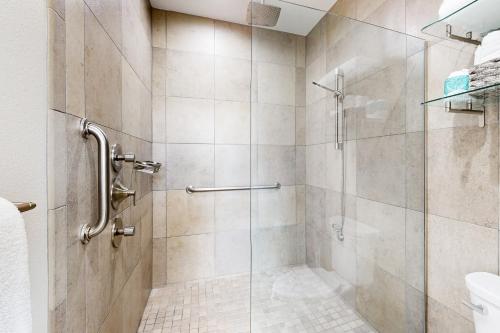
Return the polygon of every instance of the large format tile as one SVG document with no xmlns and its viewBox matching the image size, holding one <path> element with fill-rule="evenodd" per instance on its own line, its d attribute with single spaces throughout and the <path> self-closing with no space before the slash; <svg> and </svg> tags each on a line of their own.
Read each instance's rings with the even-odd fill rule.
<svg viewBox="0 0 500 333">
<path fill-rule="evenodd" d="M 405 33 L 405 5 L 407 3 L 403 0 L 357 0 L 356 13 L 357 19 L 389 29 Z"/>
<path fill-rule="evenodd" d="M 235 230 L 237 231 L 218 232 L 215 236 L 215 273 L 217 276 L 249 272 L 251 267 L 251 253 L 250 234 L 248 230 Z"/>
<path fill-rule="evenodd" d="M 405 135 L 394 135 L 390 136 L 359 140 L 357 142 L 357 172 L 356 176 L 357 186 L 357 194 L 363 198 L 386 203 L 402 207 L 405 205 Z"/>
<path fill-rule="evenodd" d="M 428 207 L 429 213 L 498 229 L 498 125 L 490 125 L 485 128 L 472 127 L 435 130 L 428 132 L 427 150 L 427 183 Z"/>
<path fill-rule="evenodd" d="M 252 39 L 251 28 L 243 25 L 222 21 L 215 21 L 215 55 L 251 60 L 251 51 Z"/>
<path fill-rule="evenodd" d="M 213 56 L 207 55 L 168 50 L 167 53 L 167 96 L 202 98 L 214 98 L 214 61 Z"/>
<path fill-rule="evenodd" d="M 270 185 L 278 182 L 282 185 L 295 185 L 295 146 L 256 145 L 258 146 L 252 146 L 252 154 L 251 158 L 252 168 L 252 184 L 257 185 Z"/>
<path fill-rule="evenodd" d="M 364 259 L 373 263 L 390 274 L 403 280 L 405 276 L 405 208 L 403 208 L 358 198 L 357 203 L 357 217 L 358 223 L 373 230 L 371 237 L 367 237 L 364 241 L 357 242 L 357 254 Z"/>
<path fill-rule="evenodd" d="M 173 12 L 167 12 L 167 49 L 174 50 L 214 55 L 214 21 L 210 19 Z"/>
<path fill-rule="evenodd" d="M 166 167 L 167 171 L 167 187 L 169 190 L 174 189 L 183 189 L 190 184 L 196 187 L 214 187 L 214 148 L 212 145 L 204 144 L 167 144 L 167 159 L 168 163 Z"/>
<path fill-rule="evenodd" d="M 256 272 L 274 267 L 297 264 L 297 225 L 292 225 L 290 226 L 284 226 L 269 228 L 260 228 L 252 231 L 252 268 Z"/>
<path fill-rule="evenodd" d="M 160 287 L 166 284 L 167 282 L 167 238 L 153 238 L 153 254 L 152 273 L 153 277 L 152 284 L 154 288 Z"/>
<path fill-rule="evenodd" d="M 214 193 L 201 193 L 189 194 L 182 190 L 172 190 L 167 192 L 167 237 L 183 236 L 188 235 L 207 233 L 213 232 L 214 228 Z"/>
<path fill-rule="evenodd" d="M 228 192 L 219 192 L 215 193 L 215 225 L 217 232 L 236 230 L 250 230 L 251 205 L 250 201 L 251 193 L 250 191 L 230 191 Z"/>
<path fill-rule="evenodd" d="M 257 68 L 258 74 L 258 102 L 263 103 L 295 106 L 295 67 L 265 63 L 258 63 Z"/>
<path fill-rule="evenodd" d="M 64 206 L 57 209 L 48 211 L 48 271 L 49 291 L 48 302 L 49 310 L 53 311 L 62 306 L 65 307 L 67 287 L 67 264 L 66 260 L 67 254 L 67 232 L 66 207 Z"/>
<path fill-rule="evenodd" d="M 67 157 L 66 126 L 66 118 L 65 114 L 56 111 L 48 110 L 47 127 L 47 204 L 49 209 L 59 208 L 67 203 L 67 166 L 66 162 Z"/>
<path fill-rule="evenodd" d="M 255 143 L 263 145 L 295 145 L 295 108 L 292 106 L 286 106 L 260 103 L 256 105 L 254 103 L 254 110 L 252 110 L 252 143 Z"/>
<path fill-rule="evenodd" d="M 415 210 L 423 212 L 425 203 L 425 141 L 424 132 L 406 133 L 406 207 Z"/>
<path fill-rule="evenodd" d="M 306 146 L 306 184 L 322 188 L 326 188 L 326 145 L 322 144 L 317 144 L 319 145 Z"/>
<path fill-rule="evenodd" d="M 471 321 L 464 318 L 454 311 L 430 297 L 428 296 L 427 301 L 428 308 L 427 313 L 429 314 L 427 320 L 427 329 L 429 333 L 453 332 L 456 333 L 471 333 L 475 332 L 474 325 Z"/>
<path fill-rule="evenodd" d="M 166 191 L 153 191 L 153 238 L 162 238 L 166 237 L 167 227 L 167 200 Z"/>
<path fill-rule="evenodd" d="M 215 101 L 215 144 L 250 144 L 250 120 L 251 116 L 250 107 L 250 103 L 246 102 Z"/>
<path fill-rule="evenodd" d="M 168 97 L 166 103 L 166 135 L 168 143 L 213 143 L 214 139 L 214 102 L 206 99 L 180 98 L 172 97 Z"/>
<path fill-rule="evenodd" d="M 148 141 L 151 141 L 151 93 L 135 73 L 128 63 L 123 58 L 122 63 L 122 128 L 123 132 Z"/>
<path fill-rule="evenodd" d="M 66 15 L 65 19 L 66 33 L 66 112 L 70 113 L 77 116 L 85 117 L 85 73 L 84 68 L 85 46 L 85 31 L 84 26 L 85 18 L 85 3 L 81 0 L 66 0 Z"/>
<path fill-rule="evenodd" d="M 65 21 L 52 9 L 48 9 L 48 20 L 47 24 L 48 34 L 47 75 L 48 83 L 48 104 L 51 109 L 65 112 L 66 100 L 66 60 L 65 56 L 66 46 Z"/>
<path fill-rule="evenodd" d="M 284 186 L 277 190 L 255 191 L 252 192 L 252 209 L 251 213 L 252 221 L 252 229 L 258 229 L 297 224 L 296 193 L 295 186 Z"/>
<path fill-rule="evenodd" d="M 468 299 L 469 293 L 465 285 L 465 274 L 481 271 L 496 273 L 498 269 L 498 230 L 432 215 L 428 215 L 428 230 L 428 295 L 472 321 L 471 311 L 462 305 L 462 301 Z"/>
<path fill-rule="evenodd" d="M 291 66 L 295 66 L 296 44 L 296 35 L 260 28 L 252 28 L 252 52 L 257 62 L 265 62 Z"/>
<path fill-rule="evenodd" d="M 122 43 L 122 28 L 121 24 L 122 4 L 122 0 L 84 0 L 88 6 L 99 22 L 116 45 L 121 49 Z"/>
<path fill-rule="evenodd" d="M 406 209 L 405 239 L 406 257 L 405 263 L 406 279 L 407 284 L 419 291 L 424 292 L 425 278 L 426 278 L 425 271 L 425 217 L 423 212 Z"/>
<path fill-rule="evenodd" d="M 217 56 L 215 59 L 215 99 L 220 100 L 224 100 L 249 102 L 251 94 L 250 88 L 251 80 L 251 62 L 248 60 Z"/>
<path fill-rule="evenodd" d="M 250 145 L 215 145 L 215 187 L 234 186 L 248 186 L 250 183 Z"/>
<path fill-rule="evenodd" d="M 198 235 L 187 236 L 167 238 L 167 282 L 172 282 L 187 281 L 202 278 L 212 277 L 214 273 L 214 234 L 202 234 Z"/>
<path fill-rule="evenodd" d="M 122 90 L 121 55 L 119 50 L 99 24 L 90 10 L 86 8 L 85 15 L 85 91 L 86 113 L 89 119 L 102 125 L 116 129 L 121 129 L 121 98 Z"/>
<path fill-rule="evenodd" d="M 160 48 L 165 49 L 167 45 L 166 42 L 166 18 L 167 14 L 166 11 L 155 9 L 153 9 L 151 17 L 152 23 L 152 32 L 151 30 L 152 38 L 152 46 L 155 48 Z"/>
</svg>

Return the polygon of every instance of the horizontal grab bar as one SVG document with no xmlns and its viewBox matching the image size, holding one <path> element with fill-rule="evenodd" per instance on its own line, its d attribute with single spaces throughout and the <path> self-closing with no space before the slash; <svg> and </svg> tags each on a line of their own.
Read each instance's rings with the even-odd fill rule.
<svg viewBox="0 0 500 333">
<path fill-rule="evenodd" d="M 278 182 L 277 182 L 273 185 L 249 186 L 243 187 L 229 187 L 207 188 L 196 188 L 192 186 L 191 185 L 186 187 L 186 192 L 190 194 L 194 193 L 209 192 L 231 191 L 250 190 L 272 189 L 280 189 L 282 185 Z"/>
</svg>

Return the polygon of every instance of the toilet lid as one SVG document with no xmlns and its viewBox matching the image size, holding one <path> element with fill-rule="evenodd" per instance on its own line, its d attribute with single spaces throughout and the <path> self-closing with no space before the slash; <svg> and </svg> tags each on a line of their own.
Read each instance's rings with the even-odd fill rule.
<svg viewBox="0 0 500 333">
<path fill-rule="evenodd" d="M 493 274 L 485 272 L 477 272 L 468 274 L 465 278 L 467 286 L 472 293 L 486 300 L 499 307 L 500 307 L 500 276 Z"/>
</svg>

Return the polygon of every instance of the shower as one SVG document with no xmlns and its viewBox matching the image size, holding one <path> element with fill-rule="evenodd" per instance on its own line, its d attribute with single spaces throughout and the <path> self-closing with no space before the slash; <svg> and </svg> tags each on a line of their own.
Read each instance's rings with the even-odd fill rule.
<svg viewBox="0 0 500 333">
<path fill-rule="evenodd" d="M 278 21 L 281 12 L 281 8 L 279 7 L 265 4 L 263 0 L 259 3 L 252 0 L 248 3 L 247 12 L 247 22 L 249 25 L 264 26 L 271 27 L 275 27 Z"/>
<path fill-rule="evenodd" d="M 337 223 L 332 223 L 332 227 L 336 232 L 337 239 L 342 242 L 344 241 L 345 207 L 345 177 L 346 173 L 344 145 L 345 117 L 343 103 L 345 97 L 343 89 L 344 83 L 344 75 L 342 70 L 338 68 L 328 73 L 320 79 L 324 82 L 334 82 L 335 87 L 331 88 L 324 84 L 314 81 L 311 83 L 314 85 L 329 92 L 333 93 L 335 100 L 335 145 L 336 149 L 341 151 L 341 162 L 342 166 L 340 203 L 341 211 L 341 221 L 339 226 Z"/>
</svg>

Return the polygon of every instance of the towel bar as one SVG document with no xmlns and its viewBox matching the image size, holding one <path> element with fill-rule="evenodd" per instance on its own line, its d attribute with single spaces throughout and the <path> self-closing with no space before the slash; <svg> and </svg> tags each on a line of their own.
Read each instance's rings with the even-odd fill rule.
<svg viewBox="0 0 500 333">
<path fill-rule="evenodd" d="M 36 203 L 32 202 L 14 202 L 13 204 L 17 207 L 20 212 L 25 212 L 33 209 L 36 207 Z"/>
<path fill-rule="evenodd" d="M 235 187 L 230 187 L 208 188 L 196 188 L 191 185 L 187 186 L 185 191 L 189 194 L 200 192 L 211 192 L 230 191 L 251 190 L 273 189 L 280 189 L 282 185 L 278 182 L 272 185 L 255 186 Z"/>
</svg>

